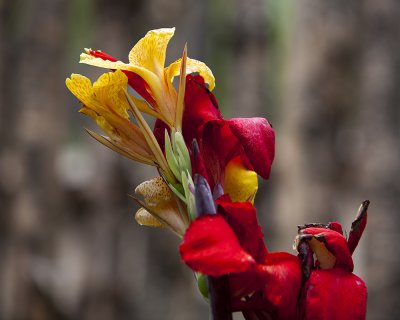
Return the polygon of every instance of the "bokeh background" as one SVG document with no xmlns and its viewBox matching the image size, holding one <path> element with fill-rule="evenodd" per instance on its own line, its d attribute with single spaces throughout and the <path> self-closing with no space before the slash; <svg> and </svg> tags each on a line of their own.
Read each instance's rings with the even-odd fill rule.
<svg viewBox="0 0 400 320">
<path fill-rule="evenodd" d="M 273 123 L 277 137 L 276 156 L 271 179 L 261 183 L 256 204 L 270 250 L 291 251 L 298 224 L 340 220 L 347 231 L 361 201 L 371 199 L 368 228 L 355 254 L 356 273 L 364 278 L 369 288 L 368 319 L 395 319 L 400 317 L 400 257 L 398 248 L 400 221 L 400 143 L 400 7 L 397 0 L 216 0 L 212 1 L 180 0 L 0 0 L 0 319 L 14 320 L 80 319 L 84 320 L 133 319 L 208 319 L 208 307 L 195 288 L 193 274 L 181 263 L 177 250 L 180 240 L 166 230 L 156 230 L 138 226 L 133 219 L 137 207 L 129 197 L 137 184 L 156 175 L 155 171 L 128 161 L 106 149 L 85 134 L 83 127 L 92 128 L 93 124 L 76 112 L 80 105 L 67 90 L 63 81 L 73 72 L 85 74 L 95 79 L 102 71 L 78 63 L 78 57 L 84 47 L 103 50 L 125 61 L 132 45 L 150 29 L 177 26 L 168 51 L 169 63 L 180 56 L 184 43 L 188 42 L 189 56 L 205 61 L 212 69 L 217 80 L 216 94 L 225 117 L 264 116 Z"/>
</svg>

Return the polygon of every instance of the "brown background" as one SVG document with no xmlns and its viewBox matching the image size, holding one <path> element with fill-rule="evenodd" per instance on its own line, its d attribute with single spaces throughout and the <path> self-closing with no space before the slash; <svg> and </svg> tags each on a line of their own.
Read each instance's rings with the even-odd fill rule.
<svg viewBox="0 0 400 320">
<path fill-rule="evenodd" d="M 264 116 L 271 120 L 277 132 L 277 152 L 271 179 L 261 184 L 256 203 L 270 250 L 290 251 L 298 223 L 340 220 L 347 230 L 361 201 L 368 198 L 372 201 L 368 228 L 355 255 L 356 273 L 364 278 L 369 288 L 368 319 L 394 319 L 399 317 L 400 259 L 398 247 L 399 238 L 400 116 L 400 7 L 397 0 L 264 0 L 211 1 L 181 0 L 0 0 L 0 320 L 83 319 L 208 319 L 207 306 L 196 290 L 192 274 L 180 261 L 177 248 L 180 241 L 168 232 L 138 227 L 133 218 L 136 207 L 127 195 L 142 181 L 155 175 L 155 171 L 125 160 L 90 139 L 84 132 L 83 127 L 93 127 L 92 123 L 76 112 L 80 106 L 64 86 L 64 79 L 73 72 L 86 74 L 94 79 L 101 71 L 76 63 L 83 47 L 101 49 L 125 61 L 132 45 L 150 29 L 176 26 L 177 30 L 168 51 L 168 61 L 176 60 L 187 40 L 190 56 L 207 62 L 217 78 L 216 94 L 225 117 Z"/>
</svg>

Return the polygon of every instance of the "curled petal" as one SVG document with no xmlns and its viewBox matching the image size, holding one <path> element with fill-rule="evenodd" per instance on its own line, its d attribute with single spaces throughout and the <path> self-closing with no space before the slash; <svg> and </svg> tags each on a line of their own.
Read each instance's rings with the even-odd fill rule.
<svg viewBox="0 0 400 320">
<path fill-rule="evenodd" d="M 232 229 L 220 215 L 205 215 L 192 222 L 186 232 L 182 243 L 179 248 L 182 260 L 191 268 L 195 271 L 216 277 L 231 273 L 239 273 L 250 269 L 255 263 L 254 259 L 247 252 L 242 249 L 236 236 Z"/>
<path fill-rule="evenodd" d="M 266 179 L 269 177 L 272 164 L 275 152 L 275 134 L 273 129 L 265 118 L 236 118 L 232 119 L 226 120 L 232 132 L 240 142 L 244 149 L 247 156 L 255 171 L 262 177 Z"/>
</svg>

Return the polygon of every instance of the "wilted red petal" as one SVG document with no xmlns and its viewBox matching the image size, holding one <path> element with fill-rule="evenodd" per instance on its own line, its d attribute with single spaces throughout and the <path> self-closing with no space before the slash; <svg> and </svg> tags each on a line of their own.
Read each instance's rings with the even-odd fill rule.
<svg viewBox="0 0 400 320">
<path fill-rule="evenodd" d="M 347 242 L 343 235 L 333 230 L 321 228 L 311 227 L 303 230 L 302 233 L 307 234 L 311 234 L 315 236 L 318 236 L 319 240 L 323 242 L 328 250 L 336 257 L 336 263 L 334 267 L 343 268 L 350 272 L 353 271 L 354 266 L 350 251 L 348 247 Z"/>
<path fill-rule="evenodd" d="M 252 204 L 248 202 L 232 202 L 227 199 L 229 197 L 221 197 L 215 201 L 221 210 L 217 210 L 222 213 L 228 223 L 234 231 L 241 245 L 241 247 L 253 257 L 258 264 L 265 259 L 268 252 L 264 242 L 264 237 L 261 226 L 259 224 L 257 219 L 256 210 Z"/>
<path fill-rule="evenodd" d="M 124 73 L 128 78 L 128 84 L 140 95 L 153 106 L 155 105 L 155 101 L 154 99 L 147 90 L 147 85 L 143 78 L 142 78 L 138 75 L 132 72 L 124 70 L 122 70 Z M 88 52 L 90 55 L 104 60 L 113 61 L 113 62 L 118 61 L 117 59 L 113 57 L 106 53 L 99 50 L 89 50 Z"/>
<path fill-rule="evenodd" d="M 357 217 L 353 222 L 351 228 L 351 229 L 348 240 L 348 244 L 350 252 L 353 253 L 355 249 L 356 248 L 365 228 L 367 223 L 367 217 L 368 215 L 367 210 L 370 202 L 367 200 L 362 203 L 362 204 L 359 210 L 359 213 Z"/>
<path fill-rule="evenodd" d="M 366 316 L 367 289 L 363 280 L 353 274 L 338 268 L 333 269 L 319 270 L 313 271 L 309 279 L 304 286 L 301 301 L 301 319 L 310 320 L 329 320 L 333 319 L 350 320 L 364 320 Z"/>
<path fill-rule="evenodd" d="M 193 270 L 209 275 L 218 277 L 225 274 L 242 272 L 247 270 L 252 267 L 255 263 L 254 259 L 246 252 L 242 249 L 236 236 L 229 225 L 228 225 L 221 215 L 205 215 L 193 221 L 187 230 L 184 236 L 183 241 L 179 248 L 182 260 Z"/>
<path fill-rule="evenodd" d="M 262 177 L 266 179 L 269 177 L 272 164 L 275 152 L 275 134 L 273 129 L 265 118 L 235 118 L 226 120 L 232 132 L 240 142 L 244 149 L 247 156 L 255 171 Z"/>
</svg>

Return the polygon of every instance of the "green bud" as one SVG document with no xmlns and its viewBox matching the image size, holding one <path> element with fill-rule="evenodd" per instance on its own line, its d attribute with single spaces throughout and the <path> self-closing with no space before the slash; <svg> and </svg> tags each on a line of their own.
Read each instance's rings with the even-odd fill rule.
<svg viewBox="0 0 400 320">
<path fill-rule="evenodd" d="M 198 288 L 200 292 L 203 296 L 204 298 L 208 299 L 208 289 L 207 276 L 203 274 L 199 273 L 196 273 Z"/>
</svg>

